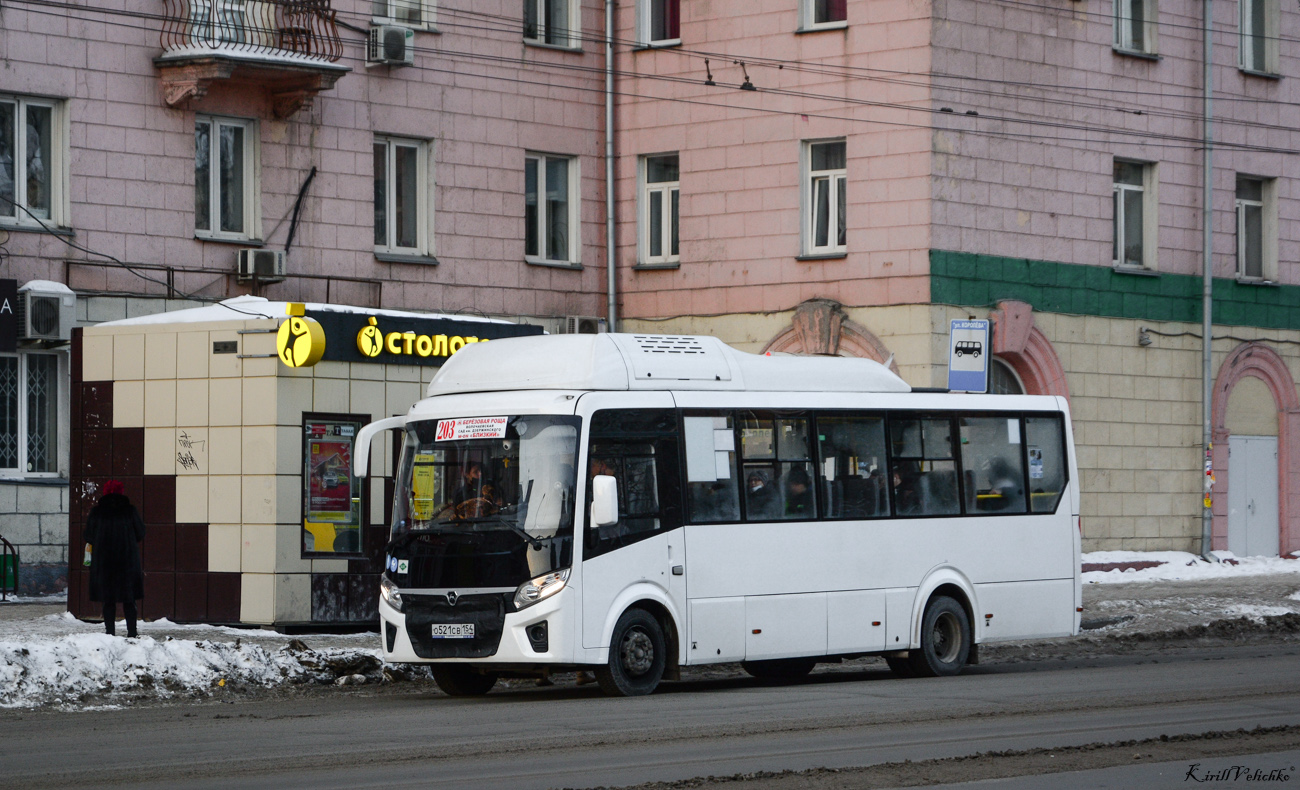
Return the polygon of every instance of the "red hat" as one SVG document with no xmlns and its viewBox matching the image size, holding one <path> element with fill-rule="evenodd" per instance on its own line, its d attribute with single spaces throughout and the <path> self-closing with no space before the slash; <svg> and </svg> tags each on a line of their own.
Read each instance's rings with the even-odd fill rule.
<svg viewBox="0 0 1300 790">
<path fill-rule="evenodd" d="M 125 494 L 125 488 L 123 483 L 117 480 L 109 480 L 104 485 L 102 490 L 103 495 L 118 494 Z"/>
</svg>

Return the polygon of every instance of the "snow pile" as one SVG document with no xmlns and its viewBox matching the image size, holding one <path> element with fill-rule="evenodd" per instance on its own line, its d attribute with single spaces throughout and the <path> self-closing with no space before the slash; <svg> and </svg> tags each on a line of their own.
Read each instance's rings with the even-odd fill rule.
<svg viewBox="0 0 1300 790">
<path fill-rule="evenodd" d="M 1274 574 L 1300 574 L 1300 561 L 1275 557 L 1234 557 L 1232 562 L 1211 563 L 1189 552 L 1167 551 L 1142 552 L 1132 551 L 1102 551 L 1083 554 L 1083 565 L 1095 564 L 1161 562 L 1157 567 L 1124 570 L 1092 571 L 1081 574 L 1084 583 L 1118 583 L 1181 580 L 1198 580 Z"/>
<path fill-rule="evenodd" d="M 25 635 L 20 641 L 7 634 L 0 638 L 0 707 L 30 707 L 49 704 L 81 706 L 137 698 L 201 697 L 250 686 L 269 687 L 284 683 L 358 683 L 381 680 L 384 669 L 377 649 L 337 648 L 314 651 L 296 639 L 277 649 L 242 642 L 143 636 L 133 639 L 109 636 L 101 632 L 81 633 L 52 636 Z M 70 614 L 41 618 L 80 632 Z"/>
<path fill-rule="evenodd" d="M 1291 614 L 1293 609 L 1284 607 L 1248 604 L 1235 604 L 1226 608 L 1225 614 L 1230 617 L 1245 617 L 1257 623 L 1263 623 L 1265 617 L 1273 617 Z"/>
</svg>

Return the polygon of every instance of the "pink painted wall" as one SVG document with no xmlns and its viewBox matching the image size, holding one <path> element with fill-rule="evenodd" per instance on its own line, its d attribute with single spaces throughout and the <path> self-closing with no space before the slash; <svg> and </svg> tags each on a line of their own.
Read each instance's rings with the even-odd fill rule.
<svg viewBox="0 0 1300 790">
<path fill-rule="evenodd" d="M 1112 170 L 1114 156 L 1159 163 L 1159 270 L 1196 275 L 1201 269 L 1201 3 L 1159 3 L 1158 61 L 1117 54 L 1113 49 L 1112 3 L 1019 4 L 963 0 L 934 0 L 933 65 L 935 72 L 953 76 L 934 79 L 934 107 L 952 107 L 954 115 L 935 115 L 933 246 L 939 249 L 1107 266 L 1112 262 Z M 1295 150 L 1300 146 L 1300 88 L 1293 77 L 1300 72 L 1300 54 L 1286 37 L 1300 26 L 1300 12 L 1294 4 L 1281 4 L 1280 80 L 1247 75 L 1238 69 L 1236 2 L 1214 4 L 1215 137 L 1218 141 Z M 1295 185 L 1300 163 L 1293 154 L 1216 149 L 1214 187 L 1215 277 L 1235 275 L 1235 173 L 1279 178 L 1279 273 L 1281 282 L 1300 283 L 1300 194 Z M 1162 144 L 1119 132 L 1160 135 Z"/>
<path fill-rule="evenodd" d="M 708 3 L 682 2 L 681 47 L 624 52 L 617 56 L 619 102 L 617 180 L 620 285 L 624 317 L 657 317 L 791 309 L 806 298 L 829 297 L 849 306 L 925 302 L 929 297 L 927 250 L 930 246 L 930 137 L 927 114 L 909 108 L 928 105 L 927 78 L 881 79 L 884 72 L 928 72 L 929 2 L 850 0 L 846 29 L 798 34 L 797 0 L 714 0 Z M 800 262 L 800 140 L 846 137 L 848 182 L 847 258 Z M 637 160 L 640 155 L 678 151 L 681 171 L 681 268 L 655 271 L 638 270 L 636 221 Z M 635 39 L 633 2 L 619 5 L 617 38 Z M 738 90 L 744 75 L 734 60 L 744 60 L 756 92 Z M 753 62 L 758 58 L 801 62 L 802 70 Z M 705 86 L 704 56 L 708 57 L 717 86 Z"/>
<path fill-rule="evenodd" d="M 363 33 L 340 29 L 350 73 L 316 99 L 315 106 L 285 121 L 270 120 L 263 101 L 240 91 L 215 86 L 199 110 L 245 117 L 260 114 L 262 224 L 268 247 L 283 247 L 297 190 L 313 165 L 320 169 L 304 205 L 290 264 L 293 271 L 382 279 L 384 306 L 531 315 L 596 314 L 604 311 L 603 52 L 590 40 L 579 53 L 523 45 L 518 0 L 456 1 L 438 10 L 439 33 L 417 32 L 415 68 L 364 67 Z M 77 243 L 130 262 L 175 266 L 180 289 L 214 297 L 227 295 L 227 281 L 217 273 L 183 273 L 200 267 L 234 272 L 236 245 L 193 239 L 194 112 L 165 108 L 153 58 L 161 53 L 157 19 L 7 5 L 0 28 L 0 57 L 5 61 L 0 91 L 69 99 L 71 119 L 71 224 Z M 440 266 L 380 263 L 373 253 L 372 140 L 376 133 L 434 139 L 435 253 Z M 524 150 L 578 155 L 581 175 L 582 272 L 524 264 Z M 45 234 L 15 233 L 5 247 L 10 256 L 5 277 L 63 280 L 63 259 L 86 257 Z M 140 293 L 161 293 L 159 288 L 118 270 L 83 285 Z M 324 299 L 323 287 L 293 280 L 266 290 L 269 296 Z M 369 1 L 336 0 L 339 19 L 363 28 L 370 24 Z M 582 30 L 594 38 L 603 27 L 603 3 L 582 0 Z M 113 5 L 134 14 L 160 14 L 163 5 L 157 1 L 127 0 Z M 356 301 L 364 293 L 335 288 L 334 301 Z"/>
</svg>

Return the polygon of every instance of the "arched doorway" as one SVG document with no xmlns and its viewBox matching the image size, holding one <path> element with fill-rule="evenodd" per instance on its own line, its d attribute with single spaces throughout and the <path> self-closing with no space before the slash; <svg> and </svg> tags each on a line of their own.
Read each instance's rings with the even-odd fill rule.
<svg viewBox="0 0 1300 790">
<path fill-rule="evenodd" d="M 1241 344 L 1224 359 L 1215 383 L 1212 407 L 1213 466 L 1215 473 L 1213 508 L 1213 547 L 1238 553 L 1274 556 L 1300 548 L 1300 531 L 1291 523 L 1297 516 L 1287 497 L 1300 489 L 1300 473 L 1294 467 L 1293 455 L 1300 444 L 1300 405 L 1293 378 L 1283 359 L 1270 347 L 1254 342 Z"/>
<path fill-rule="evenodd" d="M 1016 301 L 1002 301 L 990 315 L 993 321 L 992 350 L 996 356 L 994 361 L 1003 363 L 1012 370 L 1022 393 L 1070 397 L 1064 370 L 1049 339 L 1034 324 L 1032 305 Z"/>
<path fill-rule="evenodd" d="M 761 353 L 775 352 L 816 355 L 861 357 L 885 364 L 892 356 L 885 345 L 870 331 L 848 319 L 839 303 L 825 299 L 811 299 L 797 306 L 790 326 L 778 334 L 766 345 Z M 890 369 L 897 373 L 897 364 L 890 361 Z"/>
</svg>

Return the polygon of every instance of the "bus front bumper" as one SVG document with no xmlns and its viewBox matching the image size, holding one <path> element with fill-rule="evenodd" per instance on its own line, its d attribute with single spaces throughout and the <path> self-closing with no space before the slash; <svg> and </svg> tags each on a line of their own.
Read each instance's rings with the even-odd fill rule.
<svg viewBox="0 0 1300 790">
<path fill-rule="evenodd" d="M 494 664 L 565 664 L 573 662 L 572 647 L 573 643 L 572 618 L 565 605 L 569 590 L 562 591 L 523 610 L 505 613 L 499 640 L 494 647 L 485 643 L 478 652 L 486 655 L 450 655 L 443 657 L 429 657 L 427 648 L 417 651 L 415 640 L 419 639 L 428 646 L 424 629 L 455 632 L 454 623 L 421 624 L 409 623 L 407 614 L 392 607 L 382 595 L 379 600 L 380 636 L 383 661 L 395 663 L 471 663 Z M 448 637 L 439 635 L 435 639 L 438 646 L 456 649 L 461 636 Z"/>
</svg>

